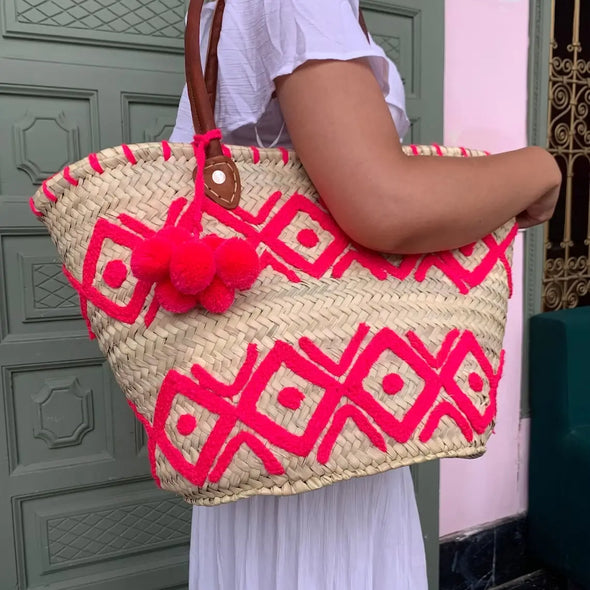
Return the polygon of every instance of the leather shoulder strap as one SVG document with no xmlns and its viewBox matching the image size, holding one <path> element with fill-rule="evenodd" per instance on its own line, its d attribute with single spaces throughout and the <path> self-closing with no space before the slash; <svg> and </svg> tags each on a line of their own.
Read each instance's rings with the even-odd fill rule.
<svg viewBox="0 0 590 590">
<path fill-rule="evenodd" d="M 211 27 L 208 51 L 205 74 L 205 81 L 210 102 L 213 109 L 215 109 L 219 66 L 218 63 L 218 48 L 222 26 L 225 4 L 225 0 L 217 0 L 217 3 Z"/>
<path fill-rule="evenodd" d="M 185 33 L 185 73 L 194 129 L 196 133 L 203 134 L 216 128 L 213 109 L 208 95 L 201 64 L 200 37 L 200 28 L 201 16 L 204 0 L 191 0 L 189 4 L 187 22 Z M 207 155 L 211 157 L 222 156 L 222 151 L 220 140 L 212 140 L 208 147 Z"/>
</svg>

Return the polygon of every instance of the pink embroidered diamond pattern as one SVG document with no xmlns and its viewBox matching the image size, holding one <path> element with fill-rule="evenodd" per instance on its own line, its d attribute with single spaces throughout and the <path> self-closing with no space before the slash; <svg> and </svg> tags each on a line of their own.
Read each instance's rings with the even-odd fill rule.
<svg viewBox="0 0 590 590">
<path fill-rule="evenodd" d="M 386 328 L 372 334 L 368 326 L 360 324 L 358 331 L 338 361 L 328 357 L 308 339 L 302 337 L 298 348 L 280 341 L 261 359 L 255 345 L 250 346 L 233 383 L 222 384 L 202 366 L 194 365 L 192 379 L 173 370 L 168 373 L 160 390 L 152 425 L 142 418 L 148 434 L 151 460 L 155 461 L 156 451 L 164 454 L 173 467 L 196 486 L 219 481 L 240 449 L 246 447 L 257 456 L 270 474 L 283 474 L 280 458 L 287 453 L 302 457 L 311 457 L 323 464 L 329 462 L 331 450 L 344 428 L 353 424 L 380 452 L 387 452 L 387 443 L 403 443 L 416 436 L 424 442 L 430 439 L 442 420 L 453 420 L 467 440 L 486 431 L 493 422 L 496 410 L 496 395 L 503 364 L 494 369 L 472 333 L 455 330 L 449 333 L 437 351 L 429 351 L 414 332 L 402 336 Z M 273 377 L 286 368 L 297 376 L 297 380 L 314 386 L 315 406 L 309 407 L 304 425 L 296 432 L 270 415 L 267 398 L 264 405 L 259 403 Z M 375 392 L 367 385 L 367 378 L 385 355 L 395 355 L 397 361 L 393 366 L 388 361 L 389 381 L 394 389 L 399 382 L 395 377 L 398 372 L 411 381 L 412 375 L 419 376 L 416 396 L 403 415 L 396 415 L 388 408 L 386 390 Z M 201 443 L 196 461 L 189 461 L 171 427 L 171 415 L 185 415 L 188 402 L 195 417 L 201 410 L 209 424 L 206 437 L 199 429 L 202 417 L 194 422 Z M 474 375 L 464 387 L 481 387 L 491 401 L 486 407 L 476 407 L 458 383 L 457 375 L 467 361 Z M 306 394 L 298 387 L 286 392 L 287 405 L 294 403 L 294 409 L 285 408 L 280 395 L 273 395 L 279 414 L 296 410 Z"/>
<path fill-rule="evenodd" d="M 385 280 L 390 277 L 403 280 L 413 275 L 416 280 L 421 282 L 435 269 L 445 274 L 461 293 L 465 294 L 482 283 L 499 262 L 505 267 L 509 284 L 512 284 L 511 269 L 506 255 L 516 235 L 517 229 L 516 224 L 503 241 L 499 244 L 491 234 L 482 241 L 489 250 L 482 260 L 473 265 L 473 248 L 464 248 L 458 255 L 453 252 L 443 252 L 425 256 L 386 257 L 366 249 L 351 242 L 321 205 L 306 196 L 295 194 L 286 199 L 279 193 L 274 193 L 265 203 L 256 215 L 239 208 L 230 213 L 215 203 L 208 201 L 204 205 L 204 211 L 218 221 L 242 234 L 263 248 L 263 258 L 272 260 L 271 266 L 295 282 L 302 279 L 302 274 L 318 278 L 329 276 L 340 279 L 355 263 L 365 268 L 378 280 Z M 304 213 L 314 222 L 309 224 L 314 229 L 320 225 L 324 239 L 318 240 L 325 245 L 321 251 L 315 243 L 313 260 L 301 252 L 299 236 L 300 232 L 293 229 L 290 234 L 297 234 L 297 239 L 284 240 L 288 227 Z M 325 239 L 327 233 L 333 239 Z M 296 250 L 291 244 L 297 244 Z"/>
<path fill-rule="evenodd" d="M 445 252 L 424 256 L 386 257 L 351 243 L 324 208 L 303 195 L 295 194 L 285 200 L 278 192 L 269 197 L 256 214 L 240 208 L 230 212 L 206 198 L 203 208 L 204 213 L 243 236 L 258 249 L 262 265 L 284 275 L 289 281 L 297 283 L 306 277 L 321 278 L 327 276 L 342 278 L 354 265 L 364 267 L 377 279 L 382 281 L 392 277 L 400 281 L 412 277 L 419 282 L 424 281 L 430 272 L 443 272 L 463 295 L 482 283 L 499 262 L 504 265 L 511 288 L 511 271 L 507 255 L 517 230 L 516 225 L 502 242 L 498 243 L 492 234 L 483 240 L 488 249 L 487 254 L 475 265 L 471 263 L 472 249 L 464 248 L 458 257 L 454 252 Z M 126 213 L 119 216 L 121 226 L 102 218 L 97 221 L 89 243 L 81 280 L 63 268 L 71 284 L 80 294 L 82 313 L 87 318 L 89 302 L 115 319 L 128 324 L 136 323 L 154 286 L 138 280 L 132 290 L 125 281 L 126 301 L 121 301 L 119 282 L 113 272 L 103 276 L 109 260 L 103 260 L 103 249 L 109 241 L 130 253 L 143 240 L 154 234 L 154 230 Z M 174 226 L 186 211 L 187 199 L 180 198 L 171 203 L 164 227 Z M 149 326 L 157 314 L 159 307 L 153 296 L 143 322 Z M 132 276 L 128 269 L 118 268 L 118 275 Z M 306 228 L 302 230 L 301 218 L 307 219 Z M 109 285 L 113 288 L 105 292 L 100 286 Z M 126 260 L 116 260 L 124 265 Z"/>
<path fill-rule="evenodd" d="M 322 277 L 334 264 L 336 260 L 347 248 L 349 241 L 330 216 L 304 196 L 296 194 L 278 211 L 260 234 L 261 240 L 286 262 L 309 275 L 318 278 Z M 300 220 L 307 218 L 307 223 L 312 227 L 319 228 L 319 241 L 325 244 L 322 248 L 314 248 L 316 255 L 315 259 L 310 259 L 300 253 L 300 249 L 296 250 L 282 238 L 290 226 L 296 219 Z M 296 239 L 291 241 L 297 243 Z"/>
<path fill-rule="evenodd" d="M 111 243 L 115 244 L 124 251 L 128 250 L 128 260 L 133 249 L 142 238 L 127 230 L 104 219 L 99 219 L 94 229 L 88 248 L 88 252 L 84 260 L 83 277 L 81 282 L 64 268 L 64 272 L 72 285 L 79 292 L 83 315 L 87 317 L 87 306 L 89 302 L 98 308 L 108 311 L 108 315 L 120 321 L 132 324 L 138 319 L 151 288 L 149 284 L 134 280 L 132 288 L 126 290 L 126 298 L 121 297 L 119 293 L 112 295 L 104 292 L 104 279 L 100 268 L 107 268 L 107 259 L 104 251 L 107 244 Z M 126 276 L 132 276 L 129 271 Z"/>
</svg>

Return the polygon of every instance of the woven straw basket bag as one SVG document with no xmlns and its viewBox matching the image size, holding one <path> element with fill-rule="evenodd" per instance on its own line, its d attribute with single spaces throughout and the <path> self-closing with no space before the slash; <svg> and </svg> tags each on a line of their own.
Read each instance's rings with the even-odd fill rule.
<svg viewBox="0 0 590 590">
<path fill-rule="evenodd" d="M 349 240 L 325 209 L 296 155 L 285 150 L 223 146 L 213 120 L 216 80 L 216 45 L 221 27 L 222 7 L 216 13 L 205 78 L 200 67 L 198 30 L 203 0 L 191 0 L 187 32 L 187 73 L 195 127 L 200 133 L 192 144 L 147 143 L 106 149 L 68 167 L 44 183 L 31 202 L 32 210 L 46 225 L 62 259 L 66 275 L 80 296 L 82 311 L 132 408 L 147 430 L 152 474 L 161 487 L 179 494 L 193 504 L 214 505 L 258 494 L 286 495 L 312 490 L 338 481 L 442 457 L 470 457 L 482 454 L 495 421 L 497 388 L 502 369 L 502 344 L 511 273 L 510 258 L 516 227 L 511 223 L 467 248 L 421 256 L 387 256 L 365 250 Z M 459 157 L 484 155 L 470 150 L 411 146 L 408 155 Z"/>
</svg>

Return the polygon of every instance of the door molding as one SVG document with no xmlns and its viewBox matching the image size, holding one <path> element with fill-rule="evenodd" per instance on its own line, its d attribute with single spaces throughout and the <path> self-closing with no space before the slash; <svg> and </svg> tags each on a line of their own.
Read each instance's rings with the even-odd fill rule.
<svg viewBox="0 0 590 590">
<path fill-rule="evenodd" d="M 530 0 L 530 36 L 528 86 L 529 91 L 527 132 L 529 145 L 547 146 L 549 98 L 549 68 L 551 33 L 551 1 L 543 0 Z M 542 289 L 544 258 L 544 226 L 538 226 L 525 232 L 524 260 L 523 345 L 521 416 L 529 416 L 528 360 L 529 319 L 542 311 Z"/>
</svg>

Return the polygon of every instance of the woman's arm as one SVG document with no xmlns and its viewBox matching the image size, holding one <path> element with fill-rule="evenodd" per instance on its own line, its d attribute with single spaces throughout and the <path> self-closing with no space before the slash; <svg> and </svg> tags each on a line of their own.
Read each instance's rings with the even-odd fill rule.
<svg viewBox="0 0 590 590">
<path fill-rule="evenodd" d="M 395 126 L 369 64 L 363 59 L 351 61 L 324 61 L 308 62 L 291 74 L 276 80 L 278 98 L 293 144 L 309 175 L 337 222 L 352 239 L 371 249 L 404 254 L 443 250 L 461 246 L 481 238 L 517 215 L 523 227 L 546 221 L 551 216 L 557 199 L 561 176 L 554 159 L 542 149 L 535 147 L 483 158 L 425 158 L 405 156 L 401 149 Z"/>
</svg>

